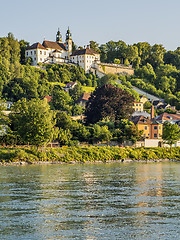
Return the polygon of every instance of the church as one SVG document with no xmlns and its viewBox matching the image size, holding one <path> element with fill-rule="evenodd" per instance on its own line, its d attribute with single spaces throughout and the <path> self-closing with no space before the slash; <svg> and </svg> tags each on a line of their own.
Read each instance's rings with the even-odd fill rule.
<svg viewBox="0 0 180 240">
<path fill-rule="evenodd" d="M 89 72 L 94 62 L 99 62 L 100 60 L 100 54 L 95 52 L 92 48 L 91 50 L 89 45 L 83 49 L 79 49 L 72 52 L 72 36 L 70 31 L 68 27 L 68 29 L 66 33 L 66 38 L 64 44 L 62 41 L 62 36 L 59 30 L 59 28 L 56 35 L 56 42 L 44 40 L 42 44 L 38 42 L 33 44 L 27 48 L 25 54 L 26 58 L 31 58 L 32 60 L 32 65 L 37 67 L 38 63 L 48 64 L 52 64 L 57 63 L 61 64 L 63 63 L 79 65 L 86 71 L 84 72 Z"/>
</svg>

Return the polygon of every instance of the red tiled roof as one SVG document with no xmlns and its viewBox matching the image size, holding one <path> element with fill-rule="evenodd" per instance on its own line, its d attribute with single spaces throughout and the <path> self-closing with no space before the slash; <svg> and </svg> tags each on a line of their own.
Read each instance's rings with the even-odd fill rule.
<svg viewBox="0 0 180 240">
<path fill-rule="evenodd" d="M 49 48 L 57 50 L 66 50 L 65 45 L 63 43 L 59 43 L 51 41 L 43 41 L 42 45 L 46 48 Z"/>
<path fill-rule="evenodd" d="M 81 96 L 81 100 L 85 100 L 88 101 L 89 97 L 90 99 L 91 93 L 88 93 L 87 92 L 83 93 L 83 95 Z"/>
<path fill-rule="evenodd" d="M 87 55 L 91 55 L 100 54 L 96 52 L 92 49 L 87 48 L 85 49 L 75 50 L 72 54 L 71 56 L 82 55 L 89 54 Z"/>
<path fill-rule="evenodd" d="M 157 117 L 157 120 L 172 120 L 170 119 L 175 120 L 180 120 L 180 115 L 178 114 L 169 114 L 165 112 L 163 113 Z"/>
<path fill-rule="evenodd" d="M 44 99 L 47 99 L 47 102 L 51 102 L 52 98 L 51 96 L 45 96 Z"/>
<path fill-rule="evenodd" d="M 35 43 L 28 47 L 26 50 L 35 49 L 47 49 L 38 42 L 36 43 Z"/>
</svg>

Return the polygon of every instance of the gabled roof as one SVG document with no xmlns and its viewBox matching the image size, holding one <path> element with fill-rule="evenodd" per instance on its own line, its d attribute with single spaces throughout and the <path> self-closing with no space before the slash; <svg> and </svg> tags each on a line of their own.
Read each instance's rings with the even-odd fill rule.
<svg viewBox="0 0 180 240">
<path fill-rule="evenodd" d="M 133 116 L 131 119 L 131 120 L 135 125 L 140 124 L 151 125 L 152 123 L 152 121 L 147 118 L 143 117 L 145 116 L 139 115 L 141 116 Z"/>
<path fill-rule="evenodd" d="M 179 120 L 180 120 L 180 115 L 178 114 L 170 114 L 165 112 L 163 113 L 156 118 L 156 120 L 176 120 L 174 121 Z"/>
<path fill-rule="evenodd" d="M 48 95 L 43 98 L 48 100 L 47 101 L 47 102 L 51 102 L 52 98 L 52 96 L 48 96 Z"/>
<path fill-rule="evenodd" d="M 72 87 L 78 83 L 76 82 L 70 82 L 66 84 L 65 88 L 69 88 Z"/>
<path fill-rule="evenodd" d="M 66 52 L 66 49 L 65 44 L 51 41 L 45 41 L 47 40 L 43 41 L 42 45 L 46 48 L 49 48 L 57 50 L 65 50 Z"/>
<path fill-rule="evenodd" d="M 26 50 L 35 49 L 47 49 L 38 42 L 36 43 L 35 43 L 28 47 Z"/>
<path fill-rule="evenodd" d="M 88 93 L 86 92 L 82 94 L 82 96 L 77 100 L 79 101 L 83 100 L 84 101 L 88 101 L 89 97 L 90 99 L 91 93 Z"/>
<path fill-rule="evenodd" d="M 85 54 L 89 55 L 93 55 L 94 56 L 96 54 L 100 54 L 96 52 L 92 49 L 87 48 L 85 49 L 75 50 L 72 54 L 71 56 L 81 55 L 85 55 Z"/>
</svg>

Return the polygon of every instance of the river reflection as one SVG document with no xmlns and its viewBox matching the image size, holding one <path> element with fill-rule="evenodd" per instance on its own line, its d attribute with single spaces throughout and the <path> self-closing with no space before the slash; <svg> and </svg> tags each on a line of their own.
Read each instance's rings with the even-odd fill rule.
<svg viewBox="0 0 180 240">
<path fill-rule="evenodd" d="M 179 226 L 180 222 L 180 163 L 166 163 L 132 164 L 114 163 L 112 164 L 92 164 L 29 166 L 14 167 L 14 166 L 0 167 L 0 239 L 17 240 L 28 239 L 32 240 L 43 239 L 84 239 L 88 240 L 111 239 L 178 239 L 180 234 Z"/>
</svg>

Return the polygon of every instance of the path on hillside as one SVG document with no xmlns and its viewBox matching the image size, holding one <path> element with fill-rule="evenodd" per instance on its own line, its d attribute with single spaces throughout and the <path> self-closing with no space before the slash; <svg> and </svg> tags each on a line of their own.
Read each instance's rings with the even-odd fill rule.
<svg viewBox="0 0 180 240">
<path fill-rule="evenodd" d="M 159 100 L 163 102 L 164 102 L 164 99 L 158 97 L 148 93 L 143 90 L 140 89 L 132 85 L 132 89 L 136 91 L 138 94 L 146 96 L 148 99 L 148 100 L 153 101 Z M 121 84 L 121 81 L 119 80 L 115 81 L 119 84 Z"/>
</svg>

